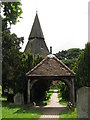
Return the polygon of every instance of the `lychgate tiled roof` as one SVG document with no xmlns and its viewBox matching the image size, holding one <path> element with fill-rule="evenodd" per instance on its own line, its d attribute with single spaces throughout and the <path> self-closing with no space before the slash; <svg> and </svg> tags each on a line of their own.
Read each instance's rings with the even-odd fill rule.
<svg viewBox="0 0 90 120">
<path fill-rule="evenodd" d="M 75 76 L 76 74 L 71 70 L 63 63 L 56 57 L 53 55 L 51 54 L 49 55 L 44 59 L 36 66 L 30 71 L 27 73 L 25 74 L 28 76 L 67 76 L 65 77 L 70 76 Z"/>
</svg>

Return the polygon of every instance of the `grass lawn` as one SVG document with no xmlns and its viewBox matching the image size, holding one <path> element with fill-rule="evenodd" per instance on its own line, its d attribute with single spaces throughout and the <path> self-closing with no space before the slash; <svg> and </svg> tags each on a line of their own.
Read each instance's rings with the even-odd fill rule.
<svg viewBox="0 0 90 120">
<path fill-rule="evenodd" d="M 0 99 L 2 102 L 2 117 L 3 119 L 1 120 L 18 120 L 19 118 L 23 118 L 20 120 L 27 120 L 28 119 L 33 120 L 37 120 L 41 115 L 42 114 L 41 111 L 36 108 L 28 106 L 28 105 L 17 106 L 12 103 L 8 103 L 6 102 L 7 98 L 5 97 L 4 97 L 0 98 Z M 0 95 L 1 93 L 2 89 L 1 91 L 1 85 L 0 88 Z"/>
<path fill-rule="evenodd" d="M 33 108 L 27 105 L 19 106 L 15 106 L 14 104 L 3 102 L 2 107 L 2 114 L 3 120 L 6 118 L 24 118 L 23 120 L 25 120 L 25 118 L 32 118 L 31 119 L 31 120 L 35 120 L 36 118 L 36 120 L 40 117 L 41 113 L 40 111 L 35 108 Z"/>
<path fill-rule="evenodd" d="M 77 111 L 76 107 L 74 112 L 70 111 L 72 110 L 67 110 L 60 112 L 60 118 L 73 118 L 77 118 Z M 64 120 L 65 119 L 63 119 L 63 120 Z"/>
<path fill-rule="evenodd" d="M 24 120 L 28 118 L 29 119 L 33 120 L 37 120 L 39 117 L 40 119 L 40 117 L 42 113 L 38 108 L 31 107 L 27 105 L 17 106 L 12 103 L 7 103 L 6 101 L 6 97 L 3 97 L 2 100 L 3 101 L 2 104 L 2 115 L 3 119 L 1 120 L 7 120 L 8 118 L 8 120 L 13 118 L 15 120 L 19 120 L 17 119 L 22 118 Z M 52 95 L 53 91 L 51 88 L 47 93 L 46 97 L 46 101 L 43 101 L 47 104 L 48 103 L 51 95 Z"/>
<path fill-rule="evenodd" d="M 75 120 L 76 120 L 77 116 L 77 108 L 75 106 L 75 111 L 73 113 L 70 109 L 69 111 L 68 109 L 61 112 L 60 113 L 60 119 L 62 120 L 64 120 L 65 117 L 65 120 L 66 120 L 67 117 L 67 120 L 69 120 L 70 117 L 71 119 L 70 120 L 73 118 L 73 120 L 74 120 L 75 117 Z M 60 93 L 60 90 L 58 90 L 58 95 L 59 103 L 63 105 L 67 106 L 68 102 L 68 101 L 63 100 Z M 61 119 L 61 118 L 62 118 L 63 119 Z"/>
</svg>

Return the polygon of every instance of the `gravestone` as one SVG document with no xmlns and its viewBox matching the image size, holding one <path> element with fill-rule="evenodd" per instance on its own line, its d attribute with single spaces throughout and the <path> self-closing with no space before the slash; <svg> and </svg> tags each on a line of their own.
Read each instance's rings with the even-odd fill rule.
<svg viewBox="0 0 90 120">
<path fill-rule="evenodd" d="M 89 109 L 89 104 L 90 106 L 89 101 L 90 103 L 89 99 L 90 100 L 89 96 L 90 98 L 90 87 L 84 87 L 80 88 L 77 92 L 77 118 L 90 118 L 90 114 L 89 111 L 90 113 Z"/>
<path fill-rule="evenodd" d="M 20 105 L 24 104 L 24 98 L 23 94 L 19 93 L 17 93 L 14 97 L 14 104 L 16 105 Z"/>
</svg>

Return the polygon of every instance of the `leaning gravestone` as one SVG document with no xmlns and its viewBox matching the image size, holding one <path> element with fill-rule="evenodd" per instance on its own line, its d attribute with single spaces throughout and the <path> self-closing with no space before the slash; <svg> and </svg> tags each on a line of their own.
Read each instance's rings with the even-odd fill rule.
<svg viewBox="0 0 90 120">
<path fill-rule="evenodd" d="M 17 93 L 14 97 L 14 104 L 16 105 L 20 105 L 24 104 L 24 98 L 23 94 L 19 93 Z"/>
<path fill-rule="evenodd" d="M 84 87 L 80 88 L 77 92 L 77 118 L 90 118 L 89 114 L 90 110 L 89 112 L 89 107 L 90 103 L 89 105 L 90 100 L 89 102 L 90 98 L 89 99 L 90 95 L 90 87 Z"/>
</svg>

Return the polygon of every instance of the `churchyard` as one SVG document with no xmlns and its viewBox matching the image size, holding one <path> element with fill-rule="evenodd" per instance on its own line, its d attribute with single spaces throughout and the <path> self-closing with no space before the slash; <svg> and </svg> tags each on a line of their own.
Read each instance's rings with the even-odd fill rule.
<svg viewBox="0 0 90 120">
<path fill-rule="evenodd" d="M 32 120 L 36 120 L 34 119 L 38 120 L 39 117 L 43 114 L 41 110 L 40 109 L 35 107 L 32 105 L 26 105 L 28 104 L 24 105 L 26 104 L 22 105 L 16 105 L 13 103 L 7 102 L 7 99 L 4 95 L 4 98 L 3 96 L 1 100 L 0 98 L 1 101 L 2 99 L 2 116 L 3 120 L 7 119 L 6 118 L 10 119 L 13 118 L 15 119 L 22 118 L 22 120 L 25 120 L 25 118 L 30 118 Z M 77 115 L 76 108 L 75 106 L 75 110 L 73 113 L 70 109 L 64 110 L 61 112 L 60 111 L 60 116 L 58 117 L 63 118 L 76 118 Z M 50 89 L 48 93 L 47 92 L 47 97 L 46 101 L 41 101 L 45 104 L 48 104 L 50 102 L 50 98 L 53 93 L 54 89 Z M 60 104 L 65 105 L 67 106 L 67 102 L 63 100 L 61 96 L 58 96 L 59 101 L 60 99 Z"/>
<path fill-rule="evenodd" d="M 58 52 L 53 54 L 52 52 L 52 48 L 50 45 L 50 50 L 48 49 L 41 27 L 39 19 L 37 12 L 32 26 L 30 34 L 28 34 L 27 43 L 24 51 L 21 51 L 22 45 L 25 41 L 23 36 L 19 37 L 14 33 L 11 32 L 11 26 L 16 24 L 17 22 L 21 20 L 22 8 L 21 0 L 17 2 L 1 2 L 2 11 L 3 15 L 2 26 L 2 43 L 0 42 L 2 46 L 2 55 L 0 54 L 2 58 L 0 62 L 2 67 L 2 86 L 0 86 L 0 114 L 3 120 L 18 119 L 25 119 L 38 120 L 49 119 L 58 120 L 64 118 L 68 120 L 73 120 L 77 118 L 83 118 L 87 119 L 90 118 L 90 91 L 90 41 L 85 44 L 85 48 L 81 49 L 82 48 L 71 48 L 64 50 L 58 50 Z M 57 45 L 62 43 L 56 43 Z M 67 43 L 72 45 L 69 42 Z"/>
<path fill-rule="evenodd" d="M 40 110 L 38 110 L 33 107 L 31 107 L 28 105 L 17 106 L 13 104 L 4 102 L 2 104 L 2 116 L 3 120 L 6 118 L 10 118 L 8 119 L 14 118 L 18 118 L 16 119 L 22 118 L 24 120 L 25 118 L 29 118 L 33 120 L 33 119 L 37 118 L 35 119 L 39 118 L 42 113 L 41 114 Z"/>
</svg>

